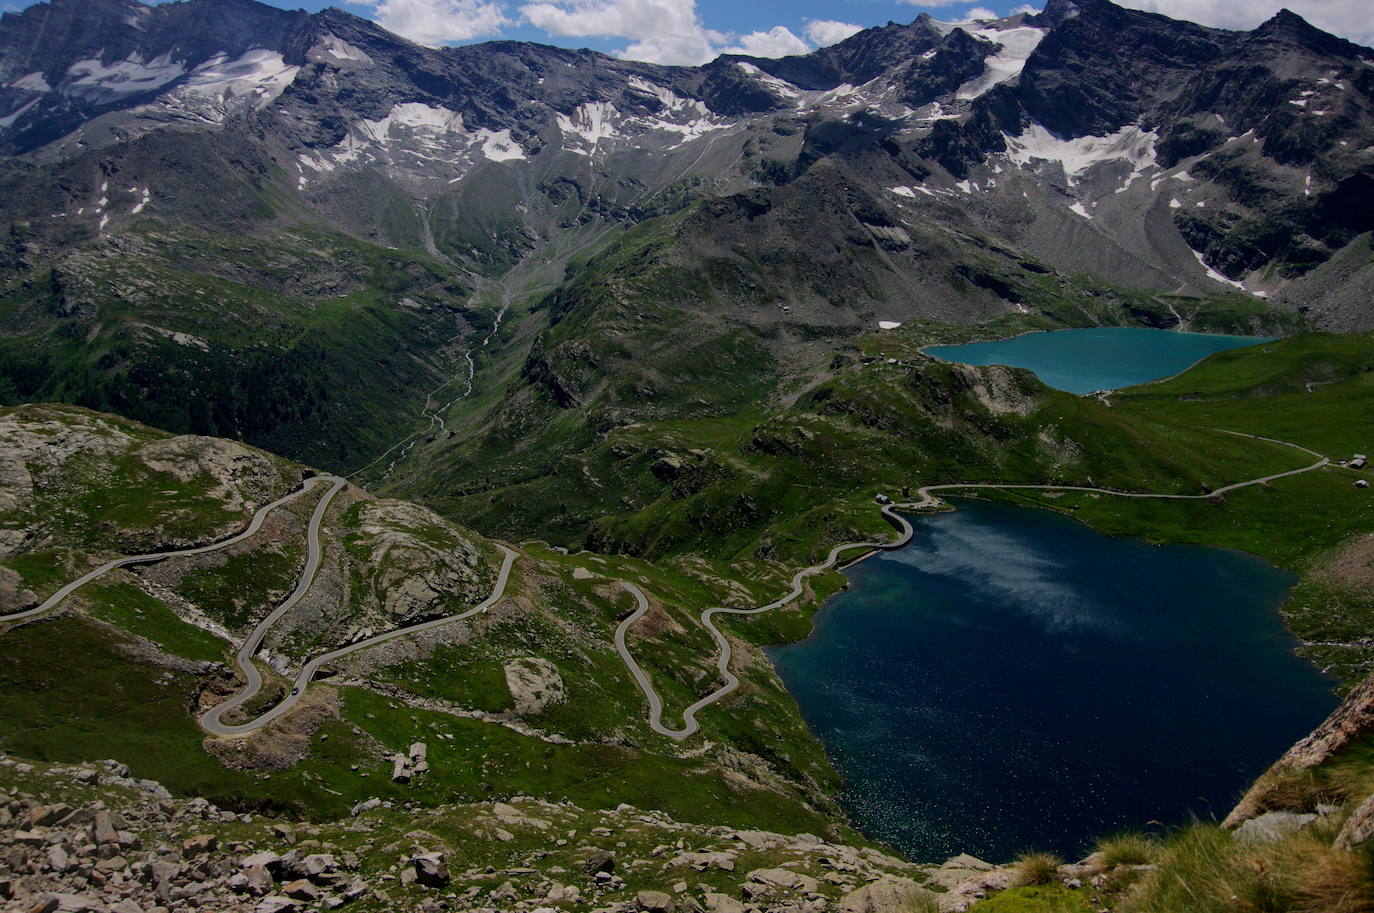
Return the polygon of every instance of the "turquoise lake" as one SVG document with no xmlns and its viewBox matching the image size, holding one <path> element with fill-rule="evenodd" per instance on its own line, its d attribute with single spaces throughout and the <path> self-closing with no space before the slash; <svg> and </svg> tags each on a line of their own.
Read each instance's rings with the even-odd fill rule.
<svg viewBox="0 0 1374 913">
<path fill-rule="evenodd" d="M 1113 327 L 1032 333 L 1002 340 L 949 346 L 932 346 L 922 350 L 927 354 L 948 361 L 972 365 L 1002 364 L 1032 370 L 1049 386 L 1079 394 L 1134 385 L 1177 374 L 1210 355 L 1222 351 L 1267 342 L 1269 338 L 1186 333 L 1142 328 Z"/>
<path fill-rule="evenodd" d="M 1223 816 L 1253 778 L 1334 709 L 1333 681 L 1293 654 L 1295 643 L 1277 612 L 1295 579 L 1256 557 L 1225 550 L 1181 546 L 1155 547 L 1139 540 L 1111 538 L 1052 511 L 962 500 L 954 512 L 913 518 L 915 536 L 908 548 L 874 556 L 846 571 L 852 586 L 825 604 L 810 639 L 768 651 L 779 672 L 847 782 L 841 800 L 858 827 L 919 859 L 938 860 L 962 851 L 1000 862 L 1033 847 L 1077 858 L 1095 839 L 1121 828 Z"/>
</svg>

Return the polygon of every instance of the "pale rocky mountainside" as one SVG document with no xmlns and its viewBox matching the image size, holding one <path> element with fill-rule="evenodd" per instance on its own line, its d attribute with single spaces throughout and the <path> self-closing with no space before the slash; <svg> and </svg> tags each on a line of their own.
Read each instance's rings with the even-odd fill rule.
<svg viewBox="0 0 1374 913">
<path fill-rule="evenodd" d="M 63 572 L 76 576 L 108 557 L 209 543 L 238 532 L 257 509 L 297 488 L 309 472 L 282 459 L 236 442 L 192 436 L 170 437 L 81 410 L 36 406 L 11 410 L 0 417 L 0 516 L 6 556 L 62 562 Z M 272 634 L 268 650 L 289 656 L 343 643 L 475 603 L 490 589 L 493 572 L 480 540 L 418 505 L 375 499 L 352 488 L 330 507 L 344 534 L 329 541 L 317 588 Z M 121 578 L 176 606 L 181 617 L 215 633 L 244 633 L 295 587 L 303 550 L 304 525 L 315 502 L 307 498 L 270 517 L 256 536 L 226 550 L 169 559 L 137 571 L 120 571 Z M 4 611 L 19 610 L 39 602 L 32 590 L 10 592 Z"/>
<path fill-rule="evenodd" d="M 140 541 L 173 547 L 192 545 L 224 537 L 236 529 L 245 513 L 284 494 L 299 481 L 299 474 L 287 462 L 236 442 L 193 437 L 169 438 L 140 433 L 128 424 L 73 410 L 52 411 L 34 408 L 8 412 L 0 417 L 0 554 L 11 555 L 58 545 L 75 530 L 86 540 L 136 550 Z M 131 504 L 107 504 L 112 511 L 91 528 L 80 528 L 89 517 L 81 515 L 80 495 L 94 486 L 122 486 L 147 502 L 146 512 L 135 512 Z"/>
</svg>

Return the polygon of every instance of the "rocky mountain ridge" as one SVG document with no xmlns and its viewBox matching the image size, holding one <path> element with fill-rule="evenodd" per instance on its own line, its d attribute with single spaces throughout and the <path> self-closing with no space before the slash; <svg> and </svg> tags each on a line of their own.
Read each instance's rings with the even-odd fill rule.
<svg viewBox="0 0 1374 913">
<path fill-rule="evenodd" d="M 552 183 L 570 180 L 603 198 L 614 220 L 625 220 L 618 208 L 668 187 L 667 172 L 708 181 L 713 195 L 794 178 L 820 158 L 853 159 L 870 149 L 911 172 L 904 183 L 884 186 L 877 162 L 863 164 L 864 187 L 891 213 L 911 189 L 959 208 L 981 229 L 1005 235 L 1016 221 L 1005 211 L 1018 183 L 1000 174 L 1033 172 L 1041 191 L 1151 267 L 1196 288 L 1206 288 L 1206 272 L 1161 250 L 1138 251 L 1110 208 L 1123 193 L 1136 222 L 1159 202 L 1158 185 L 1169 183 L 1179 204 L 1159 230 L 1185 242 L 1216 280 L 1274 293 L 1311 272 L 1366 229 L 1374 52 L 1326 35 L 1287 11 L 1249 33 L 1224 32 L 1117 7 L 1106 0 L 1056 0 L 1040 15 L 952 25 L 923 16 L 910 25 L 872 29 L 808 56 L 769 60 L 727 55 L 700 68 L 661 67 L 535 45 L 501 42 L 435 50 L 417 46 L 336 9 L 308 17 L 241 0 L 229 6 L 192 1 L 149 8 L 124 0 L 60 1 L 6 16 L 0 31 L 0 140 L 11 153 L 57 161 L 116 144 L 164 127 L 235 133 L 291 176 L 300 204 L 331 215 L 328 199 L 358 192 L 358 182 L 378 175 L 418 201 L 441 199 L 479 173 L 538 184 L 547 209 Z M 152 207 L 173 219 L 181 201 L 135 183 L 129 211 L 95 205 L 87 218 L 102 231 Z M 373 216 L 346 228 L 402 242 Z M 771 135 L 773 150 L 748 163 L 749 149 Z M 27 221 L 54 217 L 25 206 L 9 215 Z M 983 207 L 1003 209 L 990 220 L 977 217 Z"/>
</svg>

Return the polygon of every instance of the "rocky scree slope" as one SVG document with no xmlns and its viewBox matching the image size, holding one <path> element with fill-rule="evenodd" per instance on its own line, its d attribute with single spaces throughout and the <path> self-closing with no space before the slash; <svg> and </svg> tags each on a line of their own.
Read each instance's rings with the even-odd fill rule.
<svg viewBox="0 0 1374 913">
<path fill-rule="evenodd" d="M 0 756 L 0 817 L 5 825 L 0 850 L 7 862 L 0 897 L 20 908 L 90 913 L 144 913 L 194 905 L 227 911 L 384 910 L 591 910 L 621 913 L 836 911 L 840 913 L 899 913 L 921 903 L 951 911 L 967 909 L 982 893 L 1010 880 L 1010 874 L 965 855 L 939 867 L 913 865 L 870 847 L 837 844 L 810 836 L 692 825 L 626 805 L 600 812 L 523 797 L 425 810 L 398 803 L 369 801 L 338 821 L 296 825 L 223 810 L 202 799 L 173 799 L 157 782 L 133 780 L 122 764 L 49 765 Z"/>
</svg>

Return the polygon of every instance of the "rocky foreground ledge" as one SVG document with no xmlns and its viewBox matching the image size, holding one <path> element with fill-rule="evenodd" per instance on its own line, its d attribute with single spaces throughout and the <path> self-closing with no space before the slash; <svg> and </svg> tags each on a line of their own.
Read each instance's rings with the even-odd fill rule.
<svg viewBox="0 0 1374 913">
<path fill-rule="evenodd" d="M 964 855 L 938 867 L 913 865 L 873 847 L 838 846 L 811 836 L 685 824 L 626 806 L 601 812 L 526 798 L 425 810 L 367 801 L 340 823 L 296 823 L 224 810 L 203 799 L 176 799 L 154 781 L 133 779 L 117 761 L 71 766 L 33 763 L 0 756 L 0 908 L 37 913 L 162 913 L 192 909 L 247 913 L 285 913 L 346 908 L 361 911 L 489 911 L 645 913 L 902 913 L 915 909 L 965 910 L 988 892 L 1010 884 L 1010 873 Z"/>
<path fill-rule="evenodd" d="M 175 913 L 188 909 L 233 913 L 303 913 L 335 910 L 434 913 L 963 913 L 1008 888 L 1073 892 L 1073 909 L 1112 910 L 1157 867 L 1157 854 L 1110 847 L 1072 865 L 1035 853 L 1010 866 L 995 866 L 963 854 L 937 866 L 908 863 L 874 846 L 837 845 L 814 837 L 683 823 L 624 805 L 605 811 L 523 797 L 434 808 L 367 800 L 342 821 L 310 823 L 222 809 L 202 798 L 174 798 L 155 781 L 136 779 L 117 761 L 72 766 L 21 761 L 0 754 L 0 910 L 19 913 Z M 1245 822 L 1235 831 L 1236 845 L 1260 851 L 1308 828 L 1335 833 L 1332 807 L 1321 807 L 1316 815 L 1271 810 Z"/>
</svg>

